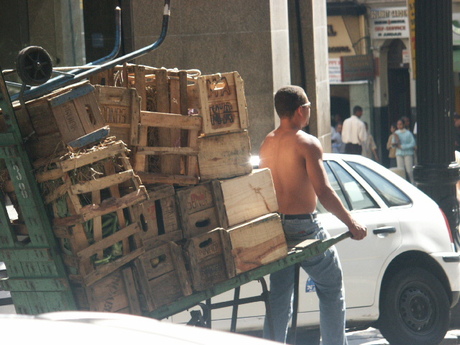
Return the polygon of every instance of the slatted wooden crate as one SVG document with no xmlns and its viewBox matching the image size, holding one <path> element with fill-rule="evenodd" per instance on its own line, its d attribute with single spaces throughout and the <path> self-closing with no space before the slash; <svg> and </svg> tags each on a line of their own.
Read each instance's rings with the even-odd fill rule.
<svg viewBox="0 0 460 345">
<path fill-rule="evenodd" d="M 189 108 L 194 108 L 198 110 L 198 114 L 203 117 L 203 133 L 206 135 L 219 134 L 231 132 L 238 132 L 248 128 L 248 116 L 247 107 L 244 89 L 244 83 L 242 78 L 238 72 L 230 72 L 208 75 L 201 75 L 195 78 L 195 83 L 194 87 L 188 89 L 190 94 Z"/>
<path fill-rule="evenodd" d="M 183 234 L 179 224 L 174 187 L 166 184 L 148 186 L 148 191 L 149 199 L 133 207 L 135 219 L 139 222 L 142 230 L 139 235 L 146 251 L 172 241 L 179 241 L 183 239 Z"/>
<path fill-rule="evenodd" d="M 201 181 L 216 179 L 230 178 L 243 175 L 248 174 L 252 171 L 252 166 L 250 162 L 251 153 L 251 148 L 249 135 L 246 130 L 241 132 L 231 133 L 219 135 L 207 136 L 198 138 L 198 159 L 199 173 Z"/>
<path fill-rule="evenodd" d="M 142 231 L 139 224 L 132 214 L 132 206 L 140 203 L 148 198 L 145 188 L 133 170 L 126 155 L 128 151 L 123 141 L 108 141 L 98 146 L 81 152 L 77 155 L 57 160 L 43 167 L 37 172 L 36 177 L 42 189 L 45 203 L 50 205 L 53 215 L 53 228 L 55 235 L 60 241 L 64 260 L 69 270 L 69 276 L 72 280 L 89 285 L 134 259 L 143 252 L 142 244 L 137 235 Z"/>
<path fill-rule="evenodd" d="M 104 120 L 100 112 L 95 93 L 94 87 L 87 82 L 80 82 L 53 92 L 37 99 L 32 100 L 26 103 L 26 107 L 30 118 L 31 123 L 38 137 L 45 136 L 50 137 L 51 133 L 60 133 L 60 138 L 64 143 L 68 143 L 84 135 L 92 132 L 104 126 Z"/>
<path fill-rule="evenodd" d="M 141 306 L 145 311 L 150 312 L 160 307 L 171 303 L 182 297 L 192 294 L 192 286 L 188 271 L 186 271 L 185 264 L 181 247 L 173 242 L 169 242 L 148 251 L 134 261 L 136 272 L 135 276 L 140 290 L 139 294 L 141 301 Z"/>
<path fill-rule="evenodd" d="M 181 221 L 181 227 L 185 238 L 190 238 L 210 231 L 219 227 L 226 227 L 227 223 L 224 214 L 222 199 L 219 194 L 216 195 L 215 187 L 211 181 L 205 183 L 201 183 L 192 187 L 177 189 L 176 193 L 178 209 L 178 213 Z"/>
<path fill-rule="evenodd" d="M 227 230 L 229 235 L 232 249 L 231 249 L 235 267 L 236 275 L 285 257 L 287 256 L 288 249 L 280 217 L 277 213 L 271 213 L 231 228 Z"/>
<path fill-rule="evenodd" d="M 184 249 L 187 264 L 187 268 L 191 275 L 193 290 L 198 291 L 202 291 L 212 287 L 216 283 L 224 281 L 235 276 L 235 267 L 231 252 L 231 244 L 227 231 L 223 229 L 216 229 L 209 232 L 199 235 L 187 240 Z"/>
<path fill-rule="evenodd" d="M 130 267 L 125 267 L 115 271 L 87 286 L 73 284 L 72 289 L 79 310 L 84 310 L 102 312 L 114 312 L 138 315 L 142 315 L 142 313 L 137 291 L 135 285 L 132 268 Z"/>
<path fill-rule="evenodd" d="M 136 90 L 132 88 L 128 88 L 107 86 L 99 86 L 101 85 L 95 87 L 97 98 L 101 112 L 106 124 L 110 126 L 110 134 L 121 140 L 131 147 L 138 144 L 138 127 L 139 123 L 141 99 L 138 95 Z"/>
<path fill-rule="evenodd" d="M 147 138 L 140 134 L 139 145 L 135 148 L 134 163 L 134 168 L 145 184 L 163 183 L 170 184 L 186 185 L 197 184 L 199 180 L 197 162 L 198 151 L 197 146 L 198 134 L 201 128 L 201 117 L 193 116 L 185 116 L 167 113 L 141 111 L 140 122 L 140 133 L 144 129 L 150 129 L 154 131 L 158 129 L 170 129 L 174 131 L 178 130 L 186 133 L 187 140 L 184 143 L 179 136 L 174 142 L 164 137 L 165 136 L 171 138 L 168 131 L 160 131 L 147 142 Z"/>
<path fill-rule="evenodd" d="M 177 189 L 176 194 L 179 214 L 181 221 L 181 227 L 186 239 L 219 227 L 228 228 L 278 210 L 278 205 L 270 169 L 255 169 L 250 174 L 229 179 L 207 181 L 191 187 Z"/>
</svg>

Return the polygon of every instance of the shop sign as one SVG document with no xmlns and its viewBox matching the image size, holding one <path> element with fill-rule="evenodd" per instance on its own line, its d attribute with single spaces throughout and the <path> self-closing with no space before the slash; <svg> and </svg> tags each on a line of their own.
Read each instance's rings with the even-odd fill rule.
<svg viewBox="0 0 460 345">
<path fill-rule="evenodd" d="M 374 79 L 375 74 L 374 69 L 374 60 L 372 54 L 366 54 L 368 55 L 345 56 L 341 57 L 341 72 L 343 82 L 351 81 L 366 80 L 370 80 Z"/>
<path fill-rule="evenodd" d="M 369 14 L 370 26 L 371 39 L 382 39 L 405 38 L 410 38 L 408 11 L 406 7 L 393 7 L 389 8 L 371 9 Z"/>
<path fill-rule="evenodd" d="M 342 82 L 341 69 L 341 59 L 339 58 L 329 58 L 329 82 L 332 83 L 338 83 Z"/>
</svg>

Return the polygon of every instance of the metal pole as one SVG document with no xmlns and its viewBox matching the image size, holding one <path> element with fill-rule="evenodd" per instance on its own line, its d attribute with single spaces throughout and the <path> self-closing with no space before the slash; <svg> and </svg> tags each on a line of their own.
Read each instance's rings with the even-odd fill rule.
<svg viewBox="0 0 460 345">
<path fill-rule="evenodd" d="M 456 228 L 458 216 L 458 203 L 456 197 L 456 183 L 459 178 L 459 167 L 455 162 L 453 131 L 453 118 L 455 101 L 454 94 L 452 42 L 452 0 L 438 0 L 434 2 L 430 0 L 415 0 L 416 79 L 417 117 L 418 128 L 417 139 L 417 152 L 418 164 L 414 170 L 414 179 L 417 187 L 423 191 L 438 203 L 445 214 L 453 232 Z"/>
</svg>

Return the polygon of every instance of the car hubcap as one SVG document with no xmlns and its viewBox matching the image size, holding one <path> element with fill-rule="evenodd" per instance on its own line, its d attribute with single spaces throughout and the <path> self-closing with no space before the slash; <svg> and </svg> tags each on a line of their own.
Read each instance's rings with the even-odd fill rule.
<svg viewBox="0 0 460 345">
<path fill-rule="evenodd" d="M 400 300 L 400 314 L 403 321 L 411 330 L 419 332 L 430 327 L 433 313 L 433 306 L 430 298 L 425 291 L 413 287 L 405 290 L 402 292 Z"/>
</svg>

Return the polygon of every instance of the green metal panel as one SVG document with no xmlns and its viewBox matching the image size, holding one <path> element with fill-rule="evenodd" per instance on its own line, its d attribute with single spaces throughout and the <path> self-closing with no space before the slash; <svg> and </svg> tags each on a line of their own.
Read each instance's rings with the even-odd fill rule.
<svg viewBox="0 0 460 345">
<path fill-rule="evenodd" d="M 6 208 L 4 195 L 0 195 L 0 260 L 6 264 L 8 279 L 0 281 L 0 286 L 4 289 L 10 291 L 17 312 L 23 314 L 35 314 L 44 312 L 64 310 L 76 310 L 76 305 L 67 278 L 65 267 L 58 253 L 56 240 L 52 231 L 51 222 L 39 191 L 30 161 L 25 149 L 16 116 L 12 106 L 0 67 L 0 106 L 6 125 L 6 132 L 0 133 L 0 159 L 3 159 L 8 170 L 29 236 L 28 241 L 23 241 L 14 231 Z"/>
</svg>

